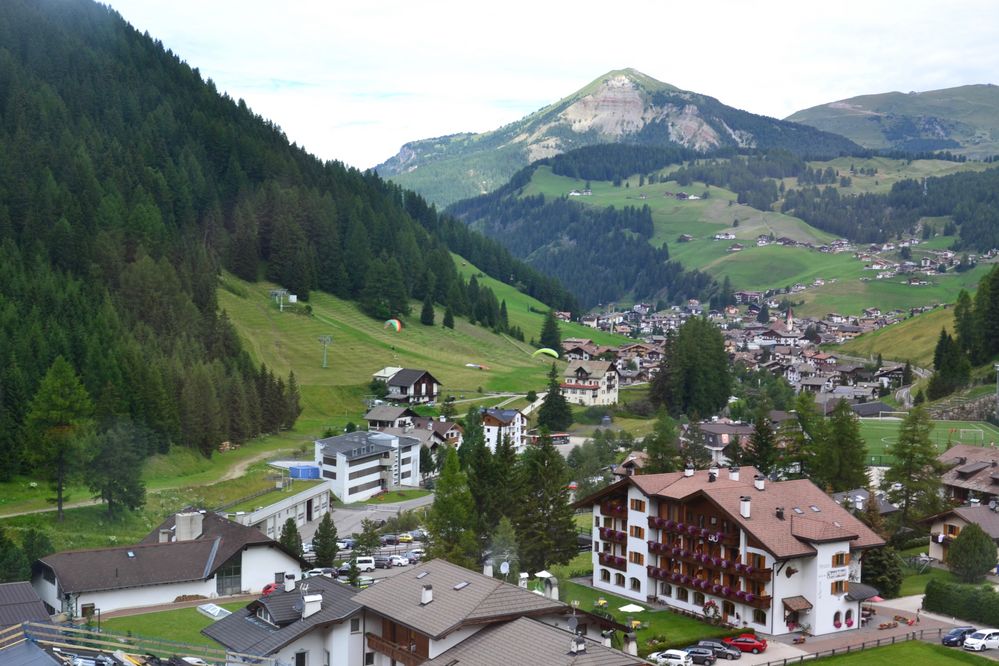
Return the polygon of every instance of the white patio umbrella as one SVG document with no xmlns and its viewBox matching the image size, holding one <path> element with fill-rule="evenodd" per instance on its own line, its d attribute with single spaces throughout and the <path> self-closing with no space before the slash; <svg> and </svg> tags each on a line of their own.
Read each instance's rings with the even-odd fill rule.
<svg viewBox="0 0 999 666">
<path fill-rule="evenodd" d="M 617 609 L 621 612 L 630 613 L 634 613 L 641 612 L 646 610 L 645 608 L 635 604 L 628 604 Z"/>
<path fill-rule="evenodd" d="M 553 577 L 553 574 L 552 574 L 546 570 L 542 570 L 534 574 L 536 578 L 549 578 Z"/>
</svg>

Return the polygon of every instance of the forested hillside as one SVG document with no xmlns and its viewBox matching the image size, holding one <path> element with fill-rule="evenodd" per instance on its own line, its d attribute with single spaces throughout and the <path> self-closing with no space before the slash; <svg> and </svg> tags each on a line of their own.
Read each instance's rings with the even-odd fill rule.
<svg viewBox="0 0 999 666">
<path fill-rule="evenodd" d="M 85 0 L 11 0 L 0 4 L 0 403 L 0 474 L 6 476 L 46 463 L 33 454 L 36 443 L 66 424 L 41 411 L 57 388 L 80 399 L 63 417 L 101 430 L 126 419 L 142 431 L 140 456 L 180 442 L 208 453 L 223 439 L 237 441 L 292 425 L 298 412 L 295 382 L 253 366 L 216 301 L 217 273 L 222 266 L 251 281 L 263 273 L 306 300 L 314 288 L 357 300 L 373 316 L 395 314 L 413 299 L 427 296 L 460 314 L 475 309 L 448 251 L 459 252 L 485 270 L 560 309 L 573 309 L 576 302 L 555 282 L 512 258 L 501 246 L 440 215 L 417 196 L 336 162 L 323 163 L 288 141 L 279 128 L 228 97 L 149 36 L 139 34 L 110 9 Z M 392 285 L 383 294 L 364 287 L 372 283 Z M 74 392 L 72 373 L 86 393 Z M 48 372 L 47 395 L 39 393 Z"/>
</svg>

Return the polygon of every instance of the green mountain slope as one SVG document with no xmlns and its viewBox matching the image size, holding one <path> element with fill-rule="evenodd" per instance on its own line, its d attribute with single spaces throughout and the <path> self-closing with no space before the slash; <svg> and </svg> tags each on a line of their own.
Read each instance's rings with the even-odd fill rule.
<svg viewBox="0 0 999 666">
<path fill-rule="evenodd" d="M 813 107 L 796 112 L 785 119 L 845 136 L 865 147 L 877 149 L 897 149 L 919 151 L 944 149 L 976 157 L 989 156 L 999 153 L 999 88 L 991 84 L 964 86 L 932 91 L 903 93 L 895 92 L 859 96 Z"/>
<path fill-rule="evenodd" d="M 489 192 L 506 182 L 516 171 L 534 161 L 585 146 L 601 143 L 622 142 L 650 145 L 678 145 L 703 152 L 721 147 L 758 148 L 784 148 L 793 152 L 833 156 L 858 148 L 849 140 L 802 126 L 737 110 L 705 95 L 679 89 L 631 69 L 610 71 L 578 91 L 515 122 L 495 130 L 479 134 L 464 133 L 406 143 L 399 153 L 376 168 L 377 172 L 441 205 Z"/>
</svg>

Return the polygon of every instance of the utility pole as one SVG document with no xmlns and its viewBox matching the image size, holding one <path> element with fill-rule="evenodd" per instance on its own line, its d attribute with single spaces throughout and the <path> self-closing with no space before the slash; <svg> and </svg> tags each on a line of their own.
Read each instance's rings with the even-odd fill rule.
<svg viewBox="0 0 999 666">
<path fill-rule="evenodd" d="M 328 335 L 318 336 L 318 341 L 322 344 L 323 348 L 323 353 L 322 368 L 328 368 L 327 353 L 328 346 L 332 343 L 332 336 Z"/>
<path fill-rule="evenodd" d="M 279 311 L 283 312 L 283 306 L 285 297 L 288 295 L 288 291 L 285 289 L 276 289 L 270 291 L 270 296 L 275 299 L 279 306 Z"/>
</svg>

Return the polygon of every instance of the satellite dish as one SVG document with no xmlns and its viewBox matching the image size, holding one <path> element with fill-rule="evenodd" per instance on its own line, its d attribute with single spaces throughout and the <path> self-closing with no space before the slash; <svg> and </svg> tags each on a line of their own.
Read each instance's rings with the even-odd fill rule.
<svg viewBox="0 0 999 666">
<path fill-rule="evenodd" d="M 568 627 L 571 633 L 575 634 L 577 630 L 578 624 L 578 618 L 575 616 L 571 616 L 568 620 Z"/>
<path fill-rule="evenodd" d="M 505 561 L 501 563 L 499 568 L 500 572 L 504 575 L 508 574 L 510 570 L 510 566 L 508 561 Z"/>
<path fill-rule="evenodd" d="M 300 614 L 304 611 L 304 602 L 300 599 L 293 602 L 293 612 Z"/>
</svg>

